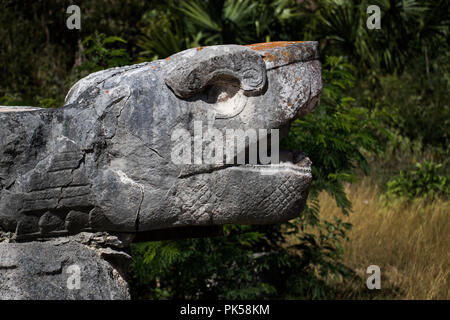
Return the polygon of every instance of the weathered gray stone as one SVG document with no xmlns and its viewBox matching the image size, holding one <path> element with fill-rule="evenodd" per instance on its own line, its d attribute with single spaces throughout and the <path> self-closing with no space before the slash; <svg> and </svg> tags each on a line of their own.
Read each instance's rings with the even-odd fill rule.
<svg viewBox="0 0 450 320">
<path fill-rule="evenodd" d="M 166 84 L 181 98 L 188 98 L 196 93 L 200 93 L 207 85 L 217 83 L 218 80 L 236 79 L 239 83 L 239 86 L 244 92 L 254 94 L 260 93 L 263 89 L 266 83 L 266 66 L 260 54 L 256 51 L 243 46 L 235 45 L 229 45 L 227 46 L 217 46 L 195 49 L 195 59 L 192 59 L 190 55 L 185 53 L 173 57 L 176 62 L 171 65 L 168 69 L 165 79 Z"/>
<path fill-rule="evenodd" d="M 212 126 L 225 134 L 226 129 L 284 129 L 296 118 L 311 111 L 317 103 L 321 89 L 321 69 L 315 42 L 282 42 L 245 46 L 229 45 L 190 49 L 163 60 L 100 71 L 78 81 L 67 94 L 65 107 L 54 109 L 1 108 L 0 114 L 0 227 L 5 231 L 15 231 L 17 239 L 54 236 L 82 231 L 135 232 L 175 227 L 232 223 L 264 224 L 285 221 L 299 215 L 306 200 L 308 187 L 311 181 L 310 163 L 307 158 L 296 164 L 282 164 L 284 169 L 273 175 L 260 174 L 267 169 L 264 165 L 174 164 L 171 160 L 171 152 L 174 146 L 171 136 L 175 129 L 184 129 L 194 134 L 194 120 L 202 121 L 204 127 Z"/>
</svg>

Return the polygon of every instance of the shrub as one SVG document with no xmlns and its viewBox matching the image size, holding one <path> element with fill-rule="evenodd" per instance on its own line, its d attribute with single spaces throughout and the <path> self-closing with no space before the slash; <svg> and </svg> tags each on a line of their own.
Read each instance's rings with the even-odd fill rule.
<svg viewBox="0 0 450 320">
<path fill-rule="evenodd" d="M 81 72 L 85 71 L 89 74 L 101 70 L 114 67 L 123 66 L 131 63 L 131 59 L 125 48 L 121 48 L 120 45 L 124 45 L 128 41 L 116 36 L 107 36 L 101 33 L 95 33 L 87 37 L 82 42 L 85 47 L 83 53 L 85 60 L 79 68 Z"/>
<path fill-rule="evenodd" d="M 416 163 L 416 169 L 408 171 L 401 171 L 399 175 L 395 177 L 388 182 L 386 195 L 389 200 L 395 197 L 405 198 L 409 200 L 416 198 L 423 198 L 431 200 L 438 196 L 448 196 L 450 193 L 450 185 L 448 177 L 441 175 L 440 170 L 442 168 L 442 164 L 438 164 L 433 162 L 424 160 L 422 163 Z"/>
</svg>

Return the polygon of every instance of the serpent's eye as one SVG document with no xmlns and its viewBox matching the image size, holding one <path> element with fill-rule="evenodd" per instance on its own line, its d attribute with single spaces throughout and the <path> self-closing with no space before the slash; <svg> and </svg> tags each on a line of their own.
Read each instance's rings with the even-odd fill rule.
<svg viewBox="0 0 450 320">
<path fill-rule="evenodd" d="M 216 112 L 216 119 L 222 119 L 234 117 L 240 113 L 244 108 L 248 99 L 246 95 L 245 97 L 244 91 L 240 89 L 239 81 L 235 79 L 226 79 L 228 80 L 219 81 L 209 86 L 206 91 L 206 102 L 212 105 L 212 106 Z"/>
</svg>

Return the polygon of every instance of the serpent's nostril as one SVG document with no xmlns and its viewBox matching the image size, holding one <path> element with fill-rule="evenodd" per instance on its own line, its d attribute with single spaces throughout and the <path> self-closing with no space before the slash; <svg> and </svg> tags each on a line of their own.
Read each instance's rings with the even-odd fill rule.
<svg viewBox="0 0 450 320">
<path fill-rule="evenodd" d="M 208 87 L 207 91 L 207 95 L 206 102 L 208 103 L 215 104 L 219 102 L 224 102 L 234 97 L 238 93 L 239 89 L 239 82 L 235 80 L 233 81 L 227 81 L 229 82 L 221 81 L 216 83 Z"/>
</svg>

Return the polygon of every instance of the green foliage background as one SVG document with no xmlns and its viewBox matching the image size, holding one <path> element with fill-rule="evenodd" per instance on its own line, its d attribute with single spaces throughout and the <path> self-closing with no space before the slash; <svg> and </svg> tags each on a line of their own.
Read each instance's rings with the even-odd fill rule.
<svg viewBox="0 0 450 320">
<path fill-rule="evenodd" d="M 302 298 L 309 300 L 338 297 L 337 282 L 354 280 L 354 272 L 341 263 L 342 245 L 351 226 L 336 217 L 331 221 L 325 221 L 319 216 L 320 204 L 317 197 L 321 191 L 328 192 L 346 215 L 351 213 L 351 204 L 344 191 L 344 184 L 355 182 L 359 175 L 368 173 L 371 164 L 381 168 L 380 183 L 387 193 L 388 198 L 425 196 L 431 198 L 448 195 L 449 96 L 450 64 L 448 35 L 449 21 L 449 1 L 381 0 L 364 1 L 310 0 L 193 0 L 189 1 L 97 0 L 77 1 L 82 13 L 82 30 L 67 30 L 65 9 L 73 2 L 63 0 L 33 1 L 3 0 L 0 5 L 0 69 L 0 104 L 19 105 L 62 106 L 66 92 L 75 81 L 92 72 L 112 67 L 163 58 L 190 47 L 230 43 L 243 44 L 282 40 L 319 40 L 323 67 L 324 87 L 320 104 L 314 112 L 294 122 L 289 137 L 283 141 L 284 147 L 303 150 L 312 159 L 314 181 L 311 187 L 308 205 L 300 217 L 286 224 L 265 226 L 224 226 L 224 237 L 141 243 L 132 246 L 134 261 L 129 272 L 133 297 L 156 299 L 170 298 L 209 299 Z M 370 30 L 366 27 L 367 5 L 377 4 L 382 11 L 381 30 Z M 423 164 L 414 168 L 415 161 Z"/>
</svg>

